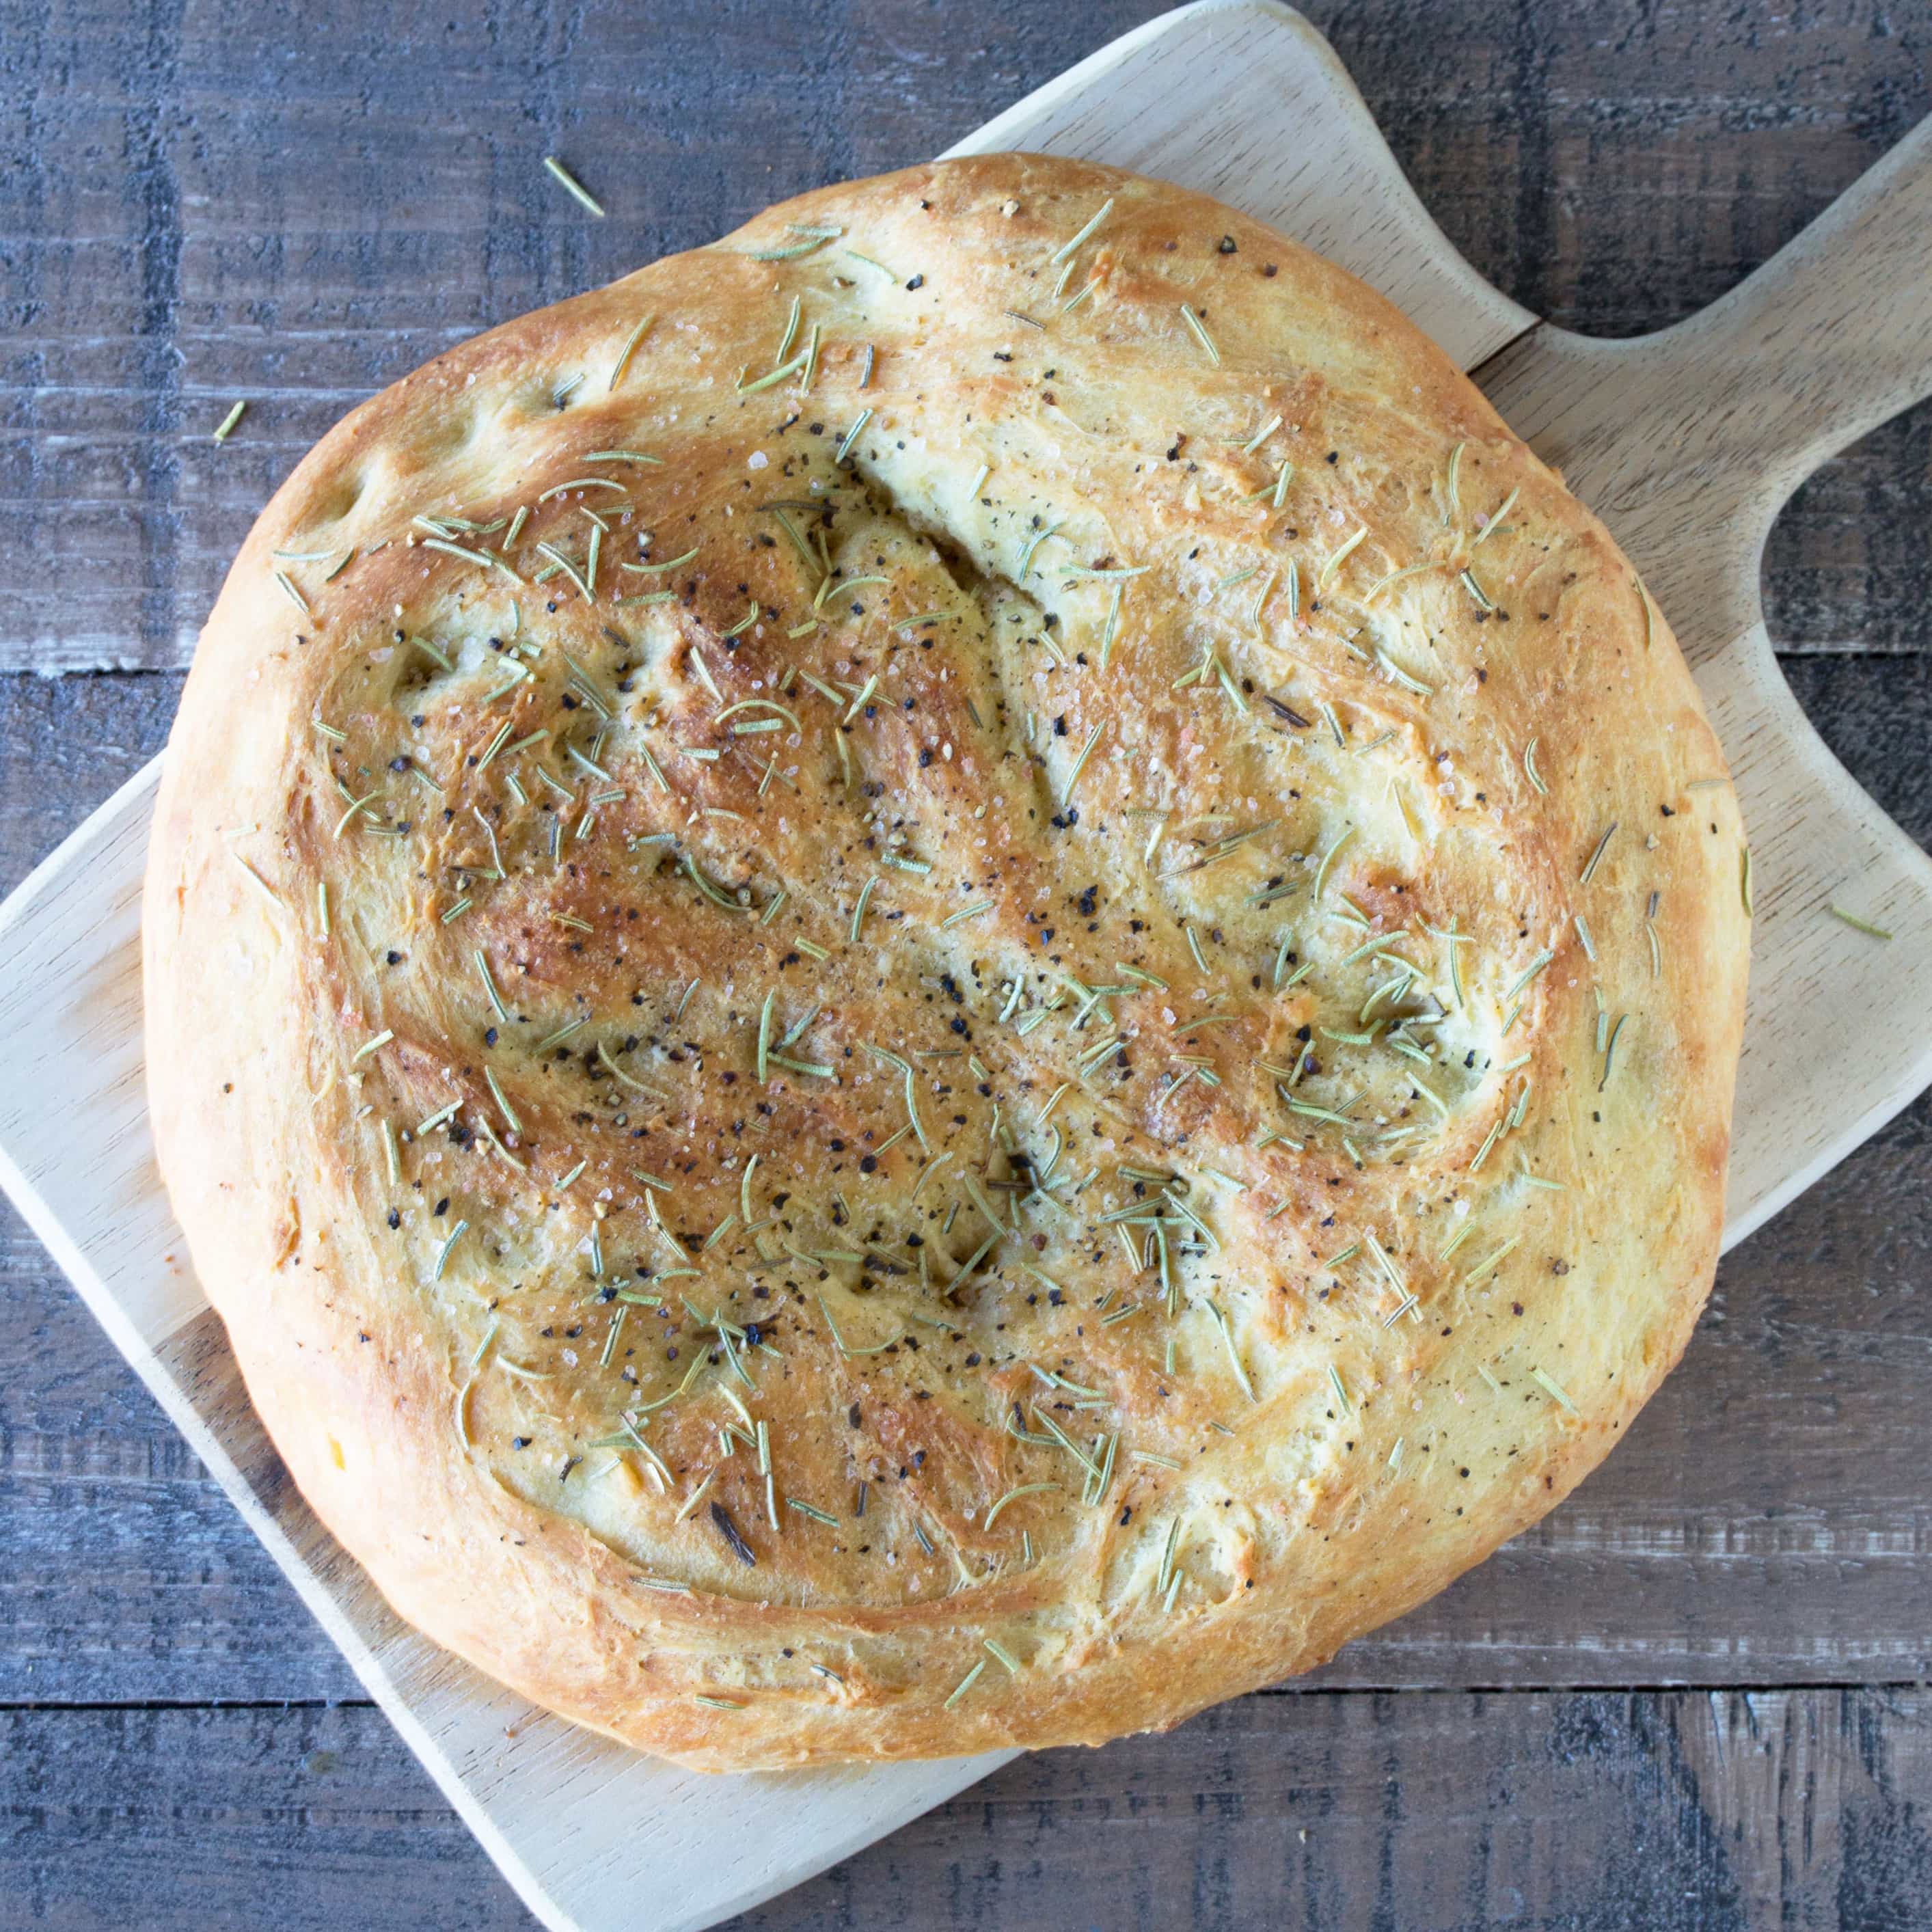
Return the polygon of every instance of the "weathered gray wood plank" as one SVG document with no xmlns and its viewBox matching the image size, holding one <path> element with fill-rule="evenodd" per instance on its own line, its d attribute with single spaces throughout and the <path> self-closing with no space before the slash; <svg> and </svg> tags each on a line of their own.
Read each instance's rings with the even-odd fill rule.
<svg viewBox="0 0 1932 1932">
<path fill-rule="evenodd" d="M 1025 1758 L 886 1841 L 742 1921 L 743 1932 L 825 1926 L 1022 1932 L 1102 1924 L 1116 1932 L 1307 1927 L 1325 1932 L 1516 1924 L 1593 1932 L 1720 1932 L 1751 1924 L 1904 1931 L 1921 1924 L 1932 1876 L 1932 1697 L 1910 1689 L 1730 1693 L 1310 1694 L 1256 1696 L 1222 1708 L 1166 1737 Z M 22 1928 L 254 1927 L 268 1899 L 283 1932 L 378 1923 L 423 1928 L 524 1927 L 525 1916 L 376 1712 L 352 1708 L 35 1711 L 0 1714 L 0 1895 Z"/>
<path fill-rule="evenodd" d="M 10 0 L 0 9 L 0 497 L 14 536 L 0 596 L 0 668 L 76 669 L 184 662 L 228 560 L 263 500 L 310 442 L 347 406 L 458 338 L 730 227 L 778 195 L 933 153 L 1103 40 L 1161 10 L 1155 0 L 1084 0 L 988 14 L 896 0 L 776 10 L 740 0 L 695 10 L 664 1 L 586 12 L 555 0 L 463 20 L 418 4 L 346 7 L 263 44 L 257 12 L 239 0 L 132 8 L 99 0 L 49 11 Z M 1712 299 L 1774 251 L 1932 106 L 1925 52 L 1874 0 L 1768 18 L 1702 5 L 1640 19 L 1618 0 L 1526 11 L 1438 0 L 1332 0 L 1306 10 L 1328 28 L 1429 206 L 1456 242 L 1508 294 L 1566 325 L 1616 334 L 1662 325 Z M 1830 469 L 1794 504 L 1767 564 L 1774 626 L 1796 650 L 1932 647 L 1932 567 L 1909 533 L 1932 512 L 1932 417 L 1921 411 Z M 542 172 L 545 153 L 561 153 L 604 201 L 609 218 L 593 221 Z M 236 398 L 250 410 L 226 446 L 208 436 Z"/>
</svg>

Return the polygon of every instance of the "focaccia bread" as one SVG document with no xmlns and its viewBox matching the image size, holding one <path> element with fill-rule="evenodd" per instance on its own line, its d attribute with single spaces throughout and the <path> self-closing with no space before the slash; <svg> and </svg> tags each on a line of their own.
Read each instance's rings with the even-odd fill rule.
<svg viewBox="0 0 1932 1932">
<path fill-rule="evenodd" d="M 481 336 L 358 408 L 301 464 L 247 540 L 201 641 L 168 754 L 146 892 L 148 1058 L 158 1148 L 172 1200 L 261 1414 L 304 1495 L 404 1618 L 506 1684 L 613 1737 L 708 1768 L 936 1755 L 1108 1738 L 1303 1670 L 1426 1597 L 1550 1509 L 1602 1457 L 1681 1353 L 1714 1274 L 1748 944 L 1739 819 L 1725 766 L 1671 632 L 1611 539 L 1430 342 L 1348 274 L 1212 201 L 1094 166 L 1008 154 L 931 165 L 792 201 L 725 240 Z"/>
</svg>

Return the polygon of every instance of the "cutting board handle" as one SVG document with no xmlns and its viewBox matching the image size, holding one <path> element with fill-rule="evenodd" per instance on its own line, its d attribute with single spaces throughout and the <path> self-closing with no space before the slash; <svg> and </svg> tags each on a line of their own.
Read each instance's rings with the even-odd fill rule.
<svg viewBox="0 0 1932 1932">
<path fill-rule="evenodd" d="M 1759 619 L 1759 570 L 1764 539 L 1790 494 L 1823 459 L 1932 392 L 1932 120 L 1928 118 L 1784 248 L 1726 296 L 1684 322 L 1638 342 L 1595 342 L 1544 326 L 1504 351 L 1477 374 L 1508 422 L 1564 472 L 1573 489 L 1602 514 L 1640 567 L 1694 660 L 1740 636 Z"/>
</svg>

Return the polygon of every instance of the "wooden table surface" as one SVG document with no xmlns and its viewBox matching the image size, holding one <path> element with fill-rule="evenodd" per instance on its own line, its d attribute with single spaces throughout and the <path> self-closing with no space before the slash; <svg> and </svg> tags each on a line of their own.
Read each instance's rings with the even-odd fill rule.
<svg viewBox="0 0 1932 1932">
<path fill-rule="evenodd" d="M 1685 1362 L 1609 1463 L 1544 1525 L 1435 1602 L 1298 1686 L 1224 1706 L 1168 1737 L 1028 1760 L 742 1923 L 766 1928 L 1564 1927 L 1926 1926 L 1932 1900 L 1932 1106 L 1922 1101 L 1728 1258 Z M 884 0 L 543 0 L 430 8 L 404 0 L 269 8 L 232 0 L 0 0 L 0 889 L 8 888 L 163 743 L 196 628 L 254 512 L 313 438 L 368 392 L 471 332 L 723 231 L 777 196 L 934 153 L 1159 6 Z M 531 1922 L 29 1235 L 0 1210 L 0 1924 L 490 1928 Z M 1932 109 L 1932 23 L 1920 1 L 1324 0 L 1312 5 L 1436 219 L 1499 288 L 1571 328 L 1619 335 L 1667 324 L 1732 286 Z M 1770 622 L 1798 694 L 1853 774 L 1922 842 L 1932 841 L 1932 404 L 1846 452 L 1788 508 L 1766 563 Z M 593 220 L 542 172 L 560 154 L 608 208 Z M 250 408 L 225 445 L 209 434 L 241 398 Z M 1874 1012 L 1871 1024 L 1924 1027 L 1926 1014 Z"/>
</svg>

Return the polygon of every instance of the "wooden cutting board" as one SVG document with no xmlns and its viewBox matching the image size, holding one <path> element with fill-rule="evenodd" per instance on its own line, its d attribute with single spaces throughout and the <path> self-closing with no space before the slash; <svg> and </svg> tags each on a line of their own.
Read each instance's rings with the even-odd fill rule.
<svg viewBox="0 0 1932 1932">
<path fill-rule="evenodd" d="M 1738 777 L 1754 856 L 1754 955 L 1726 1234 L 1738 1240 L 1932 1082 L 1932 866 L 1838 767 L 1798 711 L 1774 664 L 1758 606 L 1758 556 L 1788 493 L 1822 457 L 1932 390 L 1932 123 L 1919 130 L 1774 260 L 1725 300 L 1680 327 L 1636 342 L 1597 344 L 1548 327 L 1486 285 L 1450 248 L 1411 193 L 1344 71 L 1312 28 L 1270 0 L 1204 0 L 1120 40 L 1009 112 L 954 152 L 1028 147 L 1108 160 L 1209 192 L 1310 243 L 1383 290 L 1478 378 L 1508 418 L 1609 521 L 1683 640 Z M 717 1780 L 701 1778 L 596 1738 L 491 1684 L 400 1624 L 294 1492 L 248 1402 L 219 1325 L 190 1272 L 154 1170 L 145 1112 L 138 943 L 140 878 L 159 761 L 119 792 L 24 883 L 0 913 L 0 1181 L 521 1897 L 547 1925 L 582 1932 L 703 1928 L 800 1882 L 965 1786 L 1004 1759 Z M 1881 941 L 1832 916 L 1833 905 L 1895 935 Z"/>
</svg>

